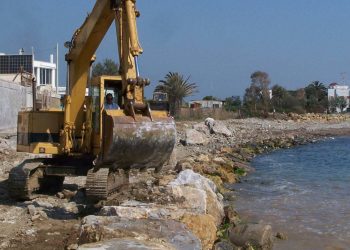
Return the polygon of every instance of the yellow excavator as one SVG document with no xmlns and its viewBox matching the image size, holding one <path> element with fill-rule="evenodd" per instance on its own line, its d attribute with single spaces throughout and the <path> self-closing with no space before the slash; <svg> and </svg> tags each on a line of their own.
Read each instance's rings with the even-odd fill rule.
<svg viewBox="0 0 350 250">
<path fill-rule="evenodd" d="M 168 110 L 151 110 L 150 105 L 145 101 L 144 88 L 151 82 L 139 74 L 138 58 L 143 51 L 139 43 L 136 20 L 141 14 L 136 8 L 136 0 L 97 0 L 95 6 L 82 25 L 74 34 L 70 42 L 65 44 L 69 49 L 66 57 L 68 72 L 67 77 L 68 81 L 67 92 L 64 99 L 64 106 L 63 111 L 37 110 L 35 104 L 32 111 L 19 112 L 18 117 L 18 128 L 17 151 L 43 155 L 43 157 L 25 161 L 11 170 L 9 174 L 9 193 L 13 198 L 22 200 L 31 199 L 41 190 L 49 190 L 56 191 L 63 187 L 64 176 L 87 176 L 86 185 L 86 197 L 93 200 L 104 200 L 117 192 L 120 186 L 128 183 L 129 171 L 133 169 L 143 170 L 152 168 L 158 172 L 170 157 L 175 144 L 176 130 L 173 118 L 168 115 Z M 90 79 L 90 71 L 91 65 L 94 59 L 94 54 L 106 33 L 114 21 L 116 25 L 119 60 L 119 76 L 102 76 Z M 105 95 L 113 96 L 113 103 L 106 105 Z"/>
</svg>

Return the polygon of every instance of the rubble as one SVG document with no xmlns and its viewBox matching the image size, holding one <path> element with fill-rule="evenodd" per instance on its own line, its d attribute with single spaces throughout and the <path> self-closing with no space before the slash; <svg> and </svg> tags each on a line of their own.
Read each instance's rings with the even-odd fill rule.
<svg viewBox="0 0 350 250">
<path fill-rule="evenodd" d="M 9 170 L 24 159 L 33 156 L 15 152 L 16 137 L 0 138 L 0 195 L 2 202 L 0 206 L 0 248 L 10 247 L 15 248 L 30 244 L 34 249 L 43 246 L 51 246 L 69 249 L 111 249 L 112 244 L 123 249 L 134 249 L 136 245 L 146 249 L 239 249 L 242 245 L 251 246 L 257 249 L 270 246 L 270 236 L 281 238 L 285 238 L 283 234 L 272 233 L 272 229 L 268 225 L 252 224 L 243 224 L 233 207 L 235 196 L 234 192 L 227 190 L 225 184 L 240 181 L 240 177 L 254 171 L 248 164 L 256 154 L 310 142 L 324 136 L 347 134 L 350 132 L 350 121 L 348 116 L 339 116 L 311 115 L 299 116 L 293 114 L 278 120 L 265 120 L 254 118 L 238 120 L 215 121 L 210 129 L 203 120 L 199 122 L 191 121 L 177 123 L 178 130 L 177 155 L 178 161 L 175 168 L 167 167 L 159 175 L 148 171 L 131 175 L 131 183 L 127 188 L 120 190 L 115 199 L 99 206 L 86 205 L 84 194 L 85 177 L 67 177 L 63 190 L 55 195 L 41 195 L 34 200 L 25 202 L 16 202 L 9 199 L 6 182 Z"/>
<path fill-rule="evenodd" d="M 113 242 L 114 246 L 122 246 L 124 247 L 119 249 L 136 249 L 132 247 L 136 244 L 143 249 L 152 249 L 157 246 L 160 249 L 192 250 L 201 249 L 200 242 L 182 223 L 171 220 L 161 220 L 139 219 L 135 220 L 125 219 L 114 216 L 103 217 L 105 216 L 91 216 L 84 217 L 82 224 L 79 240 L 79 249 L 86 249 L 97 246 L 96 244 L 90 245 L 86 243 L 100 242 L 98 244 L 101 249 L 111 249 L 111 242 Z"/>
</svg>

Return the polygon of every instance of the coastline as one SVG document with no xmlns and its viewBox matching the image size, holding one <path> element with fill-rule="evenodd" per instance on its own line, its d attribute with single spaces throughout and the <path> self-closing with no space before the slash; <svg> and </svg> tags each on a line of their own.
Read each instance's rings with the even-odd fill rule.
<svg viewBox="0 0 350 250">
<path fill-rule="evenodd" d="M 326 116 L 326 118 L 316 119 L 309 119 L 305 122 L 298 120 L 290 121 L 251 119 L 254 125 L 258 124 L 265 128 L 269 135 L 268 137 L 258 133 L 263 129 L 252 129 L 248 140 L 241 143 L 233 144 L 227 143 L 228 135 L 217 133 L 214 135 L 208 135 L 200 124 L 185 124 L 185 130 L 191 127 L 209 136 L 211 140 L 207 145 L 186 145 L 186 152 L 190 151 L 196 156 L 191 158 L 183 157 L 183 161 L 191 164 L 194 171 L 199 173 L 214 181 L 224 198 L 225 210 L 225 217 L 222 224 L 218 229 L 217 236 L 219 236 L 213 249 L 222 249 L 234 247 L 242 247 L 242 249 L 249 249 L 249 244 L 237 245 L 231 243 L 242 243 L 233 238 L 232 234 L 237 234 L 236 226 L 243 225 L 240 216 L 235 210 L 235 193 L 229 190 L 226 184 L 240 182 L 241 178 L 247 175 L 254 170 L 250 164 L 251 160 L 255 157 L 275 150 L 284 149 L 316 142 L 329 137 L 350 136 L 350 126 L 349 117 L 345 116 L 337 117 L 333 116 L 334 120 L 330 119 Z M 273 240 L 284 239 L 287 237 L 281 233 L 273 231 L 273 224 L 271 228 L 259 228 L 256 230 L 263 230 L 259 237 L 264 233 L 268 232 L 272 238 L 272 242 L 267 241 L 264 249 L 272 249 Z M 219 121 L 220 126 L 226 126 L 228 130 L 232 130 L 232 121 Z M 275 124 L 290 125 L 283 129 L 274 127 Z M 210 148 L 208 154 L 203 154 L 202 146 Z M 256 244 L 254 249 L 259 249 L 263 245 L 258 246 Z M 238 121 L 235 127 L 239 127 Z M 213 142 L 215 146 L 209 144 Z M 212 167 L 208 169 L 211 164 Z M 234 173 L 232 176 L 232 169 Z M 267 225 L 260 225 L 263 227 Z"/>
<path fill-rule="evenodd" d="M 314 143 L 293 147 L 287 150 L 278 150 L 257 156 L 252 162 L 252 166 L 256 168 L 255 172 L 242 179 L 241 183 L 231 185 L 236 194 L 235 207 L 243 221 L 251 223 L 270 224 L 274 232 L 278 232 L 285 240 L 276 239 L 273 249 L 347 249 L 349 245 L 349 240 L 346 229 L 349 225 L 347 218 L 348 205 L 346 193 L 348 193 L 349 186 L 347 181 L 349 177 L 348 167 L 349 155 L 348 146 L 350 137 L 340 132 L 341 136 L 330 136 L 318 138 Z"/>
<path fill-rule="evenodd" d="M 270 225 L 244 224 L 235 210 L 235 193 L 227 188 L 229 183 L 238 183 L 242 177 L 254 171 L 250 165 L 251 160 L 257 155 L 276 150 L 314 142 L 325 137 L 344 136 L 350 135 L 350 117 L 343 115 L 336 116 L 316 115 L 309 114 L 304 116 L 287 116 L 283 119 L 258 119 L 254 118 L 235 120 L 215 121 L 215 126 L 210 129 L 203 121 L 185 121 L 177 122 L 177 144 L 175 153 L 177 160 L 173 159 L 163 169 L 160 174 L 149 171 L 142 173 L 132 173 L 131 184 L 118 193 L 114 200 L 94 206 L 85 202 L 84 195 L 85 177 L 67 177 L 62 192 L 55 194 L 43 194 L 31 201 L 19 202 L 11 200 L 8 195 L 7 184 L 8 173 L 11 168 L 31 155 L 15 152 L 16 140 L 15 135 L 0 137 L 0 210 L 0 234 L 1 240 L 0 249 L 14 248 L 19 249 L 37 248 L 46 249 L 87 249 L 95 247 L 106 250 L 111 243 L 123 249 L 132 249 L 135 244 L 146 249 L 202 249 L 206 250 L 243 249 L 271 249 L 276 235 Z M 283 234 L 276 237 L 283 238 Z"/>
</svg>

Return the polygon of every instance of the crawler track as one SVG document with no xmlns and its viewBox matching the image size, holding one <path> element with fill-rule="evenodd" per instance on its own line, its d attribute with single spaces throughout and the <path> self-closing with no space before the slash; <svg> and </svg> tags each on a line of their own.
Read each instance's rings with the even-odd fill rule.
<svg viewBox="0 0 350 250">
<path fill-rule="evenodd" d="M 121 186 L 128 184 L 129 180 L 128 173 L 122 170 L 113 171 L 108 168 L 101 168 L 97 170 L 93 169 L 89 170 L 87 175 L 86 186 L 86 195 L 88 200 L 93 201 L 108 200 L 113 198 L 115 193 L 118 191 Z"/>
<path fill-rule="evenodd" d="M 40 190 L 40 185 L 39 178 L 43 177 L 42 169 L 40 169 L 41 162 L 35 161 L 25 161 L 10 171 L 9 176 L 8 183 L 9 193 L 11 197 L 17 200 L 29 200 L 34 198 L 34 192 Z"/>
</svg>

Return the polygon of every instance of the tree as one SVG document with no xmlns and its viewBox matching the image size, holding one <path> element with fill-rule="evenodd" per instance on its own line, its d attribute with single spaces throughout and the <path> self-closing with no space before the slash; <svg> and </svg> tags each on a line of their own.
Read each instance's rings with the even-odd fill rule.
<svg viewBox="0 0 350 250">
<path fill-rule="evenodd" d="M 344 112 L 343 111 L 346 107 L 347 106 L 347 102 L 346 98 L 342 96 L 338 96 L 337 99 L 337 106 L 340 110 L 340 112 Z"/>
<path fill-rule="evenodd" d="M 289 91 L 284 88 L 283 87 L 278 85 L 274 85 L 272 88 L 272 100 L 271 100 L 273 107 L 274 108 L 276 112 L 283 112 L 290 113 L 288 112 L 304 113 L 303 100 L 303 96 L 301 92 L 299 90 L 295 91 Z"/>
<path fill-rule="evenodd" d="M 274 85 L 272 88 L 272 99 L 271 101 L 274 109 L 278 112 L 285 112 L 284 102 L 286 98 L 288 95 L 288 91 L 284 88 L 283 87 L 278 85 Z"/>
<path fill-rule="evenodd" d="M 170 112 L 173 116 L 177 115 L 180 108 L 184 100 L 184 98 L 192 95 L 197 92 L 198 87 L 197 87 L 196 83 L 189 83 L 190 76 L 186 78 L 182 75 L 177 72 L 170 72 L 165 76 L 164 80 L 160 80 L 158 84 L 155 89 L 155 92 L 160 92 L 167 93 L 168 95 L 169 104 L 170 108 Z"/>
<path fill-rule="evenodd" d="M 245 93 L 244 100 L 244 105 L 248 110 L 251 114 L 256 114 L 260 112 L 258 111 L 262 111 L 265 115 L 268 113 L 270 106 L 270 95 L 269 88 L 270 80 L 269 75 L 265 72 L 261 71 L 257 71 L 250 75 L 251 81 L 251 83 L 249 88 L 247 88 Z"/>
<path fill-rule="evenodd" d="M 337 111 L 337 102 L 336 97 L 331 97 L 328 101 L 328 106 L 329 112 L 334 113 Z"/>
<path fill-rule="evenodd" d="M 104 75 L 118 75 L 118 64 L 116 63 L 111 59 L 106 59 L 102 62 L 103 63 L 99 62 L 93 66 L 92 71 L 92 76 L 94 77 Z"/>
<path fill-rule="evenodd" d="M 233 97 L 229 97 L 225 98 L 224 105 L 224 109 L 227 111 L 237 111 L 241 108 L 242 102 L 240 96 L 231 96 Z"/>
<path fill-rule="evenodd" d="M 209 100 L 207 101 L 214 100 L 215 101 L 219 99 L 213 96 L 206 96 L 201 100 Z"/>
<path fill-rule="evenodd" d="M 327 108 L 328 101 L 327 96 L 327 89 L 324 85 L 324 84 L 318 81 L 314 81 L 308 85 L 305 89 L 306 99 L 306 108 L 308 112 L 324 112 Z"/>
</svg>

